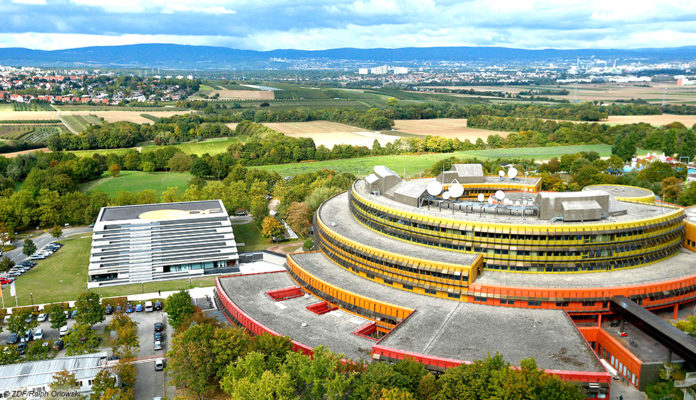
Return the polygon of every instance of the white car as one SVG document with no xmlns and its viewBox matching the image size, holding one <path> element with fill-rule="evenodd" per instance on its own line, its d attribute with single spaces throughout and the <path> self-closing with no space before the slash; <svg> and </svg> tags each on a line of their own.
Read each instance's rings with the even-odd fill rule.
<svg viewBox="0 0 696 400">
<path fill-rule="evenodd" d="M 59 331 L 60 338 L 68 334 L 69 330 L 67 326 L 62 326 Z"/>
<path fill-rule="evenodd" d="M 155 351 L 160 350 L 162 350 L 162 345 L 161 341 L 158 340 L 154 342 L 154 349 Z"/>
<path fill-rule="evenodd" d="M 46 313 L 42 313 L 38 315 L 37 320 L 39 322 L 45 322 L 48 318 L 48 314 Z"/>
<path fill-rule="evenodd" d="M 33 336 L 34 340 L 43 340 L 44 333 L 42 328 L 38 328 L 34 331 Z"/>
<path fill-rule="evenodd" d="M 11 315 L 6 315 L 4 318 L 4 325 L 7 325 L 11 317 Z"/>
</svg>

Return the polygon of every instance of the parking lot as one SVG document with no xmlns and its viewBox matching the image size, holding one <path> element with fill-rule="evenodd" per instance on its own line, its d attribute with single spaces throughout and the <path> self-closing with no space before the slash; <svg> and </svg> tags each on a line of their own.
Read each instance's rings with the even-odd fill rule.
<svg viewBox="0 0 696 400">
<path fill-rule="evenodd" d="M 158 358 L 164 358 L 173 332 L 168 323 L 166 315 L 163 311 L 155 311 L 151 312 L 135 312 L 128 314 L 137 325 L 137 330 L 140 346 L 136 362 L 138 373 L 135 389 L 135 399 L 151 399 L 155 397 L 163 397 L 163 371 L 154 371 L 154 360 Z M 154 351 L 154 326 L 155 322 L 162 322 L 165 327 L 162 350 Z M 58 330 L 51 328 L 50 322 L 46 321 L 38 324 L 37 328 L 42 328 L 44 332 L 44 339 L 52 342 L 60 338 Z M 111 316 L 107 315 L 104 322 L 94 325 L 95 330 L 101 335 L 111 320 Z M 0 335 L 0 345 L 6 345 L 10 333 L 5 329 Z M 108 341 L 104 341 L 101 347 L 111 355 Z M 72 327 L 75 323 L 74 319 L 68 319 L 68 327 Z M 61 350 L 56 357 L 66 356 L 66 350 Z"/>
</svg>

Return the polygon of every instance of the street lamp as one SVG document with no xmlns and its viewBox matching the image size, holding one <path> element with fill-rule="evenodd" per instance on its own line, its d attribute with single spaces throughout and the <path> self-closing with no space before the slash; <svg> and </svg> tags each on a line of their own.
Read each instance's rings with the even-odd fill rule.
<svg viewBox="0 0 696 400">
<path fill-rule="evenodd" d="M 32 306 L 34 304 L 33 299 L 33 292 L 30 292 L 30 297 Z"/>
</svg>

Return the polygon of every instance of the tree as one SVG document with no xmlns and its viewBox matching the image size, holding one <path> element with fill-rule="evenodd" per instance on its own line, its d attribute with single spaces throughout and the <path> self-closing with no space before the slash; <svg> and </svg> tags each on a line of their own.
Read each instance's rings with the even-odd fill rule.
<svg viewBox="0 0 696 400">
<path fill-rule="evenodd" d="M 117 164 L 113 164 L 108 167 L 108 173 L 111 177 L 115 177 L 119 175 L 121 169 L 120 168 Z"/>
<path fill-rule="evenodd" d="M 173 328 L 177 329 L 186 318 L 194 313 L 195 309 L 190 296 L 188 292 L 183 290 L 168 296 L 164 309 L 168 316 L 170 324 Z"/>
<path fill-rule="evenodd" d="M 219 379 L 223 376 L 228 365 L 229 365 L 248 352 L 251 342 L 251 338 L 245 329 L 239 328 L 226 328 L 215 328 L 212 344 L 212 350 L 215 356 L 212 360 L 215 365 L 216 375 Z"/>
<path fill-rule="evenodd" d="M 36 341 L 29 344 L 25 356 L 25 361 L 35 361 L 48 359 L 50 355 L 50 346 L 44 346 L 45 341 Z"/>
<path fill-rule="evenodd" d="M 15 264 L 13 260 L 6 256 L 3 256 L 0 260 L 0 272 L 6 272 L 10 270 Z"/>
<path fill-rule="evenodd" d="M 107 390 L 116 388 L 117 380 L 115 376 L 107 369 L 101 369 L 97 374 L 93 382 L 92 387 L 92 392 L 89 398 L 91 400 L 104 400 Z"/>
<path fill-rule="evenodd" d="M 29 256 L 33 255 L 36 251 L 37 250 L 36 246 L 32 240 L 27 238 L 24 242 L 22 251 L 24 255 Z"/>
<path fill-rule="evenodd" d="M 56 399 L 64 400 L 73 399 L 84 399 L 84 396 L 76 396 L 75 393 L 79 390 L 80 386 L 79 382 L 77 381 L 74 373 L 71 373 L 65 370 L 56 373 L 51 384 L 49 384 L 49 399 Z"/>
<path fill-rule="evenodd" d="M 51 236 L 52 236 L 57 239 L 61 237 L 63 232 L 62 233 L 62 229 L 59 224 L 55 224 L 51 230 Z"/>
<path fill-rule="evenodd" d="M 269 215 L 268 205 L 268 201 L 263 197 L 259 196 L 254 196 L 256 197 L 252 197 L 250 204 L 250 212 L 258 226 L 262 226 L 261 225 L 265 217 Z"/>
<path fill-rule="evenodd" d="M 264 218 L 262 224 L 262 228 L 261 232 L 263 237 L 267 239 L 282 238 L 284 233 L 284 227 L 275 217 L 269 216 Z"/>
<path fill-rule="evenodd" d="M 104 307 L 101 303 L 99 294 L 92 292 L 83 292 L 78 298 L 75 303 L 75 306 L 78 312 L 75 318 L 76 322 L 80 324 L 94 325 L 95 324 L 104 321 Z"/>
<path fill-rule="evenodd" d="M 218 366 L 213 362 L 217 355 L 213 351 L 213 344 L 215 333 L 215 327 L 208 324 L 193 325 L 173 338 L 171 348 L 167 355 L 168 359 L 167 371 L 173 383 L 180 387 L 184 387 L 195 393 L 199 399 L 203 399 L 205 395 L 216 387 L 216 378 Z"/>
<path fill-rule="evenodd" d="M 96 333 L 91 327 L 90 325 L 82 323 L 83 324 L 78 323 L 73 326 L 69 334 L 64 339 L 67 350 L 67 355 L 74 355 L 85 354 L 94 352 L 98 349 L 100 342 L 99 338 Z"/>
<path fill-rule="evenodd" d="M 22 334 L 28 330 L 32 330 L 34 328 L 38 325 L 38 321 L 33 318 L 27 323 L 27 319 L 32 315 L 32 311 L 27 308 L 23 308 L 14 310 L 8 321 L 7 326 L 8 330 L 11 332 L 19 335 Z"/>
<path fill-rule="evenodd" d="M 10 243 L 11 243 L 14 237 L 14 235 L 10 229 L 6 226 L 4 222 L 0 222 L 0 244 L 2 247 L 6 246 Z"/>
<path fill-rule="evenodd" d="M 660 185 L 661 189 L 660 194 L 663 201 L 675 203 L 677 199 L 682 190 L 682 181 L 675 177 L 667 177 L 661 181 Z"/>
<path fill-rule="evenodd" d="M 49 306 L 48 305 L 47 310 L 50 324 L 53 329 L 59 329 L 63 326 L 67 325 L 67 318 L 65 314 L 66 308 L 64 304 L 53 304 Z"/>
<path fill-rule="evenodd" d="M 293 202 L 288 209 L 286 221 L 291 228 L 300 236 L 307 236 L 309 233 L 309 229 L 312 225 L 312 209 L 305 203 Z"/>
<path fill-rule="evenodd" d="M 157 196 L 155 192 L 153 190 L 149 189 L 145 189 L 137 193 L 136 198 L 137 204 L 152 204 L 157 203 Z"/>
<path fill-rule="evenodd" d="M 172 157 L 168 160 L 167 165 L 169 170 L 175 172 L 184 172 L 190 170 L 193 163 L 191 156 L 183 153 L 177 153 Z"/>
<path fill-rule="evenodd" d="M 140 347 L 137 332 L 137 325 L 126 313 L 115 313 L 108 327 L 108 329 L 112 334 L 110 341 L 113 353 L 123 355 L 135 352 Z"/>
<path fill-rule="evenodd" d="M 179 201 L 178 188 L 174 187 L 169 187 L 161 193 L 160 198 L 160 202 L 164 203 L 168 203 L 175 202 Z"/>
<path fill-rule="evenodd" d="M 147 161 L 145 162 L 143 162 L 140 167 L 143 172 L 152 172 L 155 170 L 155 166 L 154 163 Z"/>
</svg>

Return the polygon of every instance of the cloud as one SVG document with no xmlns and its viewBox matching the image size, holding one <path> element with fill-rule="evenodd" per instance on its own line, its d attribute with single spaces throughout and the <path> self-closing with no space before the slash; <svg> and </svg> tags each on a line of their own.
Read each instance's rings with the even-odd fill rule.
<svg viewBox="0 0 696 400">
<path fill-rule="evenodd" d="M 16 0 L 12 2 L 1 2 L 0 46 L 20 46 L 36 48 L 63 48 L 97 44 L 112 44 L 166 42 L 188 44 L 203 44 L 264 50 L 278 48 L 318 49 L 341 47 L 383 47 L 469 45 L 501 46 L 531 48 L 588 48 L 609 47 L 630 48 L 693 45 L 696 31 L 696 2 L 683 0 L 652 2 L 629 0 L 566 0 L 561 2 L 536 0 L 316 0 L 233 0 Z"/>
</svg>

